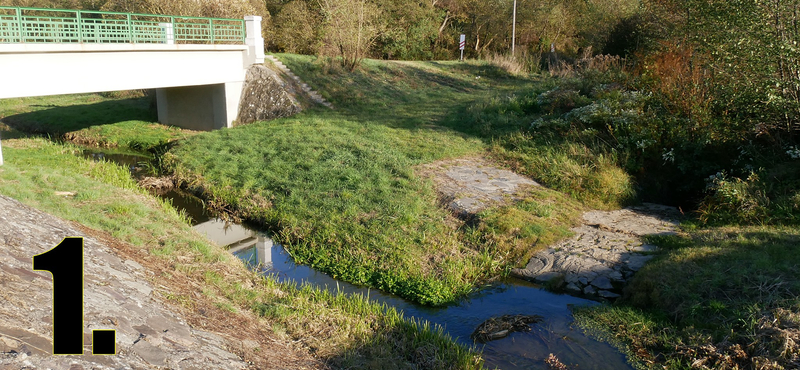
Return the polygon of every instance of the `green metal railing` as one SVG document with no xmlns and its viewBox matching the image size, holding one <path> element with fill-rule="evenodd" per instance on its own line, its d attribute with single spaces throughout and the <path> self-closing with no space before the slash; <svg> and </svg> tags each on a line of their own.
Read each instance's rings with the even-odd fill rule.
<svg viewBox="0 0 800 370">
<path fill-rule="evenodd" d="M 245 44 L 245 21 L 238 19 L 189 17 L 143 14 L 39 8 L 0 7 L 0 44 L 5 43 L 167 43 L 190 44 Z"/>
</svg>

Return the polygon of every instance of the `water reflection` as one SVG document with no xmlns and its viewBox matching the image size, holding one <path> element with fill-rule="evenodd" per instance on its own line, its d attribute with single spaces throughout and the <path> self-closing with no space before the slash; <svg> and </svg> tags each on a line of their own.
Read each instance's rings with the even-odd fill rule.
<svg viewBox="0 0 800 370">
<path fill-rule="evenodd" d="M 433 308 L 414 304 L 399 297 L 336 280 L 325 274 L 304 266 L 294 264 L 289 253 L 265 235 L 235 224 L 228 224 L 218 218 L 196 225 L 196 229 L 221 245 L 226 245 L 231 252 L 252 267 L 260 269 L 263 273 L 273 275 L 280 281 L 298 285 L 305 281 L 324 289 L 346 293 L 368 295 L 371 300 L 389 305 L 403 311 L 407 317 L 414 317 L 442 325 L 448 333 L 462 343 L 472 345 L 469 335 L 482 322 L 492 317 L 510 314 L 539 315 L 544 317 L 542 323 L 534 324 L 531 332 L 516 332 L 503 339 L 492 341 L 481 346 L 487 367 L 506 369 L 549 369 L 544 361 L 551 352 L 570 368 L 599 370 L 618 369 L 632 369 L 622 354 L 608 344 L 593 340 L 572 326 L 573 318 L 569 307 L 573 305 L 589 305 L 597 303 L 580 298 L 550 293 L 522 280 L 510 279 L 490 286 L 457 303 L 445 307 Z"/>
<path fill-rule="evenodd" d="M 426 320 L 443 326 L 448 333 L 462 343 L 472 345 L 470 334 L 479 324 L 492 317 L 517 314 L 542 316 L 545 320 L 533 326 L 531 332 L 515 332 L 504 338 L 489 342 L 481 346 L 487 367 L 506 369 L 549 369 L 544 361 L 551 352 L 572 369 L 604 370 L 633 369 L 625 361 L 624 356 L 609 345 L 590 339 L 572 325 L 570 306 L 597 304 L 591 301 L 566 295 L 553 294 L 521 280 L 511 279 L 490 286 L 457 303 L 444 307 L 434 308 L 417 305 L 396 296 L 338 281 L 306 266 L 294 264 L 289 254 L 266 235 L 209 216 L 202 201 L 191 195 L 177 189 L 158 196 L 171 200 L 174 207 L 184 210 L 191 217 L 196 229 L 218 244 L 227 246 L 234 255 L 266 274 L 274 275 L 279 281 L 296 284 L 308 282 L 319 288 L 353 294 L 363 294 L 372 300 L 386 304 L 404 312 L 406 316 Z M 147 161 L 148 157 L 88 150 L 82 155 L 98 160 L 109 160 L 128 167 L 133 174 Z"/>
</svg>

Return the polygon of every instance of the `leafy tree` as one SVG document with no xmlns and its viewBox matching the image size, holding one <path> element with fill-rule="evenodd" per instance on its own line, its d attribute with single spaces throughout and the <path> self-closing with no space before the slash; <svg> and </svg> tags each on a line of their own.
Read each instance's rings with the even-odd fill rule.
<svg viewBox="0 0 800 370">
<path fill-rule="evenodd" d="M 378 38 L 386 29 L 381 10 L 373 3 L 366 0 L 318 0 L 323 14 L 324 39 L 327 44 L 333 47 L 341 58 L 343 66 L 351 71 L 355 69 L 367 55 Z"/>
<path fill-rule="evenodd" d="M 318 51 L 321 40 L 321 16 L 318 9 L 313 9 L 306 1 L 300 0 L 294 0 L 283 6 L 273 19 L 273 26 L 274 37 L 271 42 L 274 48 L 293 53 L 309 54 L 313 54 Z"/>
<path fill-rule="evenodd" d="M 404 0 L 382 0 L 377 3 L 382 10 L 383 17 L 388 20 L 386 29 L 376 42 L 376 56 L 392 59 L 429 59 L 433 58 L 432 47 L 438 35 L 437 9 L 427 0 L 408 1 Z"/>
</svg>

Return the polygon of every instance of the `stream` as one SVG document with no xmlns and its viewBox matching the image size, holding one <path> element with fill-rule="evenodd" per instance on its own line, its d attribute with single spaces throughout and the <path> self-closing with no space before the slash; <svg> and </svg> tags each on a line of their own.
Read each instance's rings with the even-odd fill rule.
<svg viewBox="0 0 800 370">
<path fill-rule="evenodd" d="M 564 294 L 551 293 L 536 285 L 519 279 L 509 278 L 490 285 L 458 302 L 442 307 L 431 307 L 420 305 L 390 294 L 340 281 L 307 266 L 295 264 L 282 246 L 272 241 L 267 234 L 236 224 L 227 223 L 208 213 L 199 199 L 178 189 L 157 196 L 171 200 L 174 207 L 185 212 L 191 219 L 194 228 L 218 244 L 226 246 L 229 251 L 253 268 L 258 268 L 264 274 L 273 276 L 279 281 L 300 285 L 305 282 L 320 288 L 347 294 L 361 294 L 376 302 L 383 303 L 404 312 L 404 316 L 425 320 L 443 326 L 446 332 L 459 342 L 468 345 L 475 345 L 482 350 L 487 368 L 514 369 L 550 369 L 545 360 L 551 352 L 570 369 L 602 370 L 631 369 L 623 354 L 610 345 L 591 338 L 573 325 L 572 306 L 599 304 L 593 301 Z M 516 314 L 543 316 L 543 321 L 531 325 L 532 330 L 527 332 L 514 332 L 506 337 L 476 345 L 469 337 L 478 325 L 493 317 Z M 134 174 L 136 169 L 149 161 L 149 157 L 87 149 L 82 155 L 97 160 L 104 159 L 128 167 Z"/>
</svg>

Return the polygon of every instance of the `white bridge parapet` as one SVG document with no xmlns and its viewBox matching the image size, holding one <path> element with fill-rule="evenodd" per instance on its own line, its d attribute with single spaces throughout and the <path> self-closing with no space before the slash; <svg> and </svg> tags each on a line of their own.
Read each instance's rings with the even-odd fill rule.
<svg viewBox="0 0 800 370">
<path fill-rule="evenodd" d="M 0 99 L 8 98 L 139 89 L 156 89 L 159 122 L 196 130 L 208 130 L 230 127 L 236 118 L 247 66 L 264 62 L 263 38 L 260 33 L 261 16 L 247 16 L 245 24 L 247 33 L 244 45 L 230 45 L 119 43 L 114 44 L 86 43 L 43 44 L 31 43 L 0 44 L 0 71 L 3 77 L 0 83 Z"/>
</svg>

